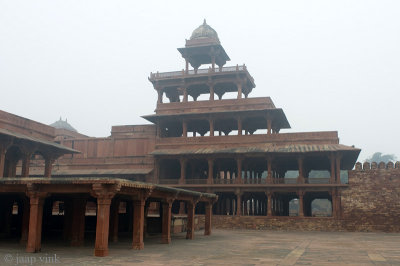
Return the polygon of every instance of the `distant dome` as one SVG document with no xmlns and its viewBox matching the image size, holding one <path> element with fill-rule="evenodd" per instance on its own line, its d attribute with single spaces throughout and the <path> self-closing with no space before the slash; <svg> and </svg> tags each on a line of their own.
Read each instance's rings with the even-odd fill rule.
<svg viewBox="0 0 400 266">
<path fill-rule="evenodd" d="M 190 38 L 190 40 L 198 39 L 203 38 L 210 38 L 219 41 L 218 35 L 216 31 L 207 24 L 205 18 L 203 24 L 194 30 Z"/>
<path fill-rule="evenodd" d="M 60 116 L 60 120 L 57 121 L 49 125 L 51 126 L 58 129 L 65 129 L 70 131 L 77 132 L 77 130 L 70 125 L 67 121 L 67 118 L 64 122 Z"/>
</svg>

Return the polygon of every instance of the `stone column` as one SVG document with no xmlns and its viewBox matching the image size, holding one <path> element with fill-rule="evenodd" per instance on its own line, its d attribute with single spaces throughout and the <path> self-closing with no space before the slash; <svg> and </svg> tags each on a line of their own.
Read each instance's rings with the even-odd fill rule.
<svg viewBox="0 0 400 266">
<path fill-rule="evenodd" d="M 242 84 L 243 83 L 239 82 L 237 83 L 238 91 L 237 99 L 242 99 Z"/>
<path fill-rule="evenodd" d="M 270 135 L 271 135 L 272 131 L 272 120 L 269 116 L 267 119 L 267 134 Z"/>
<path fill-rule="evenodd" d="M 47 193 L 39 192 L 30 190 L 27 193 L 30 202 L 29 221 L 29 227 L 27 244 L 26 248 L 26 252 L 33 253 L 41 251 L 41 238 L 42 230 L 43 208 L 44 203 Z"/>
<path fill-rule="evenodd" d="M 194 239 L 195 223 L 195 210 L 196 202 L 190 201 L 188 201 L 187 204 L 187 228 L 186 239 Z"/>
<path fill-rule="evenodd" d="M 47 155 L 44 157 L 45 161 L 45 166 L 44 173 L 44 177 L 46 177 L 50 178 L 51 176 L 52 169 L 52 165 L 54 162 L 56 157 L 51 155 Z"/>
<path fill-rule="evenodd" d="M 242 194 L 244 194 L 240 191 L 236 191 L 235 196 L 236 194 L 236 203 L 237 201 L 236 208 L 236 214 L 237 216 L 241 216 L 242 214 L 242 209 L 241 211 L 242 203 Z"/>
<path fill-rule="evenodd" d="M 270 157 L 267 157 L 267 183 L 271 184 L 273 183 L 272 172 L 272 157 L 268 156 Z"/>
<path fill-rule="evenodd" d="M 238 135 L 241 136 L 242 134 L 242 121 L 241 117 L 238 117 L 237 121 L 238 123 Z"/>
<path fill-rule="evenodd" d="M 120 190 L 120 186 L 116 185 L 110 187 L 106 187 L 101 184 L 92 184 L 92 196 L 97 197 L 97 214 L 96 235 L 94 255 L 97 256 L 103 257 L 108 255 L 108 247 L 109 229 L 110 207 L 112 199 L 116 193 Z"/>
<path fill-rule="evenodd" d="M 85 220 L 86 204 L 87 200 L 86 196 L 81 198 L 73 198 L 72 201 L 72 216 L 71 223 L 72 221 L 71 228 L 71 246 L 83 246 L 84 242 Z"/>
<path fill-rule="evenodd" d="M 303 198 L 305 193 L 303 192 L 305 191 L 300 190 L 298 191 L 299 203 L 299 217 L 304 217 L 304 203 Z"/>
<path fill-rule="evenodd" d="M 213 184 L 213 170 L 214 160 L 211 158 L 209 158 L 208 161 L 208 175 L 207 184 Z"/>
<path fill-rule="evenodd" d="M 212 84 L 210 86 L 209 84 L 210 94 L 209 100 L 212 101 L 214 100 L 214 87 Z"/>
<path fill-rule="evenodd" d="M 189 72 L 189 62 L 187 58 L 185 58 L 185 73 L 188 74 Z"/>
<path fill-rule="evenodd" d="M 1 146 L 0 147 L 0 178 L 4 177 L 4 173 L 5 161 L 5 156 L 7 149 Z"/>
<path fill-rule="evenodd" d="M 340 175 L 340 171 L 341 165 L 340 167 L 341 159 L 341 155 L 339 154 L 337 154 L 336 159 L 336 183 L 339 184 L 341 183 Z"/>
<path fill-rule="evenodd" d="M 144 234 L 144 221 L 145 197 L 141 197 L 133 201 L 134 208 L 133 229 L 133 241 L 132 248 L 136 250 L 140 250 L 144 248 L 143 236 Z"/>
<path fill-rule="evenodd" d="M 180 161 L 181 170 L 180 173 L 180 177 L 179 184 L 185 184 L 186 170 L 186 168 L 187 160 L 183 158 L 181 158 Z"/>
<path fill-rule="evenodd" d="M 188 95 L 187 88 L 183 88 L 183 102 L 188 102 Z"/>
<path fill-rule="evenodd" d="M 158 95 L 158 99 L 157 103 L 163 103 L 162 96 L 163 98 L 163 93 L 161 89 L 157 90 Z"/>
<path fill-rule="evenodd" d="M 267 198 L 267 216 L 272 216 L 272 193 L 270 192 L 266 192 Z"/>
<path fill-rule="evenodd" d="M 165 244 L 169 244 L 171 241 L 171 230 L 170 232 L 171 226 L 171 212 L 172 204 L 174 200 L 172 199 L 168 199 L 162 203 L 162 243 Z"/>
<path fill-rule="evenodd" d="M 187 137 L 187 121 L 184 119 L 183 118 L 182 125 L 183 133 L 183 137 Z"/>
<path fill-rule="evenodd" d="M 5 156 L 8 148 L 12 145 L 13 141 L 13 139 L 11 138 L 2 138 L 0 145 L 0 178 L 4 177 L 5 160 Z"/>
<path fill-rule="evenodd" d="M 211 235 L 211 231 L 212 225 L 211 227 L 212 221 L 212 203 L 208 202 L 205 205 L 205 228 L 204 235 Z"/>
<path fill-rule="evenodd" d="M 304 183 L 304 165 L 303 167 L 304 161 L 304 159 L 301 155 L 298 159 L 299 177 L 298 175 L 297 183 Z"/>
<path fill-rule="evenodd" d="M 335 158 L 333 154 L 332 153 L 329 157 L 330 161 L 330 183 L 335 183 L 335 175 L 336 177 L 335 168 Z"/>
<path fill-rule="evenodd" d="M 116 198 L 114 198 L 111 203 L 110 210 L 110 216 L 109 235 L 109 240 L 113 242 L 118 242 L 119 221 L 119 211 L 120 199 Z"/>
<path fill-rule="evenodd" d="M 237 163 L 237 172 L 236 183 L 241 184 L 242 182 L 242 163 L 243 159 L 242 158 L 238 158 L 236 159 Z"/>
<path fill-rule="evenodd" d="M 214 136 L 214 120 L 215 119 L 211 118 L 209 120 L 210 136 Z"/>
<path fill-rule="evenodd" d="M 29 167 L 31 154 L 29 153 L 27 153 L 23 155 L 22 162 L 21 177 L 29 177 Z"/>
</svg>

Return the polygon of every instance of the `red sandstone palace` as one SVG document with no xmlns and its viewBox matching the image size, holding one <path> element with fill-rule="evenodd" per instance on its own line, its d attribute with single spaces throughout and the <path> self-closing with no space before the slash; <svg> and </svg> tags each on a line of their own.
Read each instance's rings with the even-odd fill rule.
<svg viewBox="0 0 400 266">
<path fill-rule="evenodd" d="M 53 237 L 59 232 L 73 245 L 82 245 L 85 235 L 90 235 L 91 229 L 95 231 L 95 254 L 101 256 L 108 255 L 108 240 L 117 241 L 119 232 L 133 232 L 133 248 L 143 249 L 143 234 L 148 233 L 162 233 L 162 242 L 169 243 L 172 231 L 186 229 L 188 238 L 193 238 L 195 226 L 205 227 L 205 234 L 211 233 L 211 223 L 220 228 L 272 228 L 314 230 L 370 230 L 399 231 L 400 201 L 395 199 L 400 195 L 400 164 L 356 164 L 360 149 L 340 144 L 337 132 L 280 133 L 281 129 L 289 129 L 290 125 L 282 109 L 276 107 L 270 97 L 250 98 L 250 94 L 256 84 L 245 65 L 224 66 L 230 59 L 220 42 L 217 34 L 205 21 L 192 35 L 183 48 L 178 49 L 185 61 L 185 68 L 180 71 L 151 73 L 149 79 L 158 95 L 155 114 L 143 116 L 151 125 L 113 126 L 110 138 L 92 138 L 79 133 L 62 120 L 51 127 L 4 112 L 0 112 L 0 219 L 1 236 L 20 235 L 22 243 L 27 241 L 27 252 L 40 251 L 42 225 L 46 225 L 43 237 Z M 312 207 L 314 200 L 326 200 L 330 209 L 323 217 L 317 217 Z M 176 227 L 170 222 L 184 216 Z M 234 99 L 223 97 L 234 94 Z"/>
</svg>

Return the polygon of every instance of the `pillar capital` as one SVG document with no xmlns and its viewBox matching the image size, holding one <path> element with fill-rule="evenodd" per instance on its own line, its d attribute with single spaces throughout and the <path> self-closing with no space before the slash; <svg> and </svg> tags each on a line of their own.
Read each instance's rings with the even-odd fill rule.
<svg viewBox="0 0 400 266">
<path fill-rule="evenodd" d="M 111 204 L 112 199 L 115 195 L 121 188 L 121 184 L 106 185 L 99 183 L 94 183 L 96 184 L 92 184 L 92 188 L 90 192 L 90 194 L 97 199 L 98 206 L 100 204 L 104 204 L 108 205 Z"/>
<path fill-rule="evenodd" d="M 151 189 L 148 189 L 144 190 L 140 190 L 136 193 L 138 194 L 132 195 L 132 200 L 137 201 L 141 201 L 145 202 L 151 194 L 153 190 Z"/>
</svg>

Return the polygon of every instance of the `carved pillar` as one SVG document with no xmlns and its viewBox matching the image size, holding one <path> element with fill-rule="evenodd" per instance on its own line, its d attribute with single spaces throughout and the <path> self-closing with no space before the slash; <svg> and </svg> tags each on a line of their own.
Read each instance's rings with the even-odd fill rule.
<svg viewBox="0 0 400 266">
<path fill-rule="evenodd" d="M 242 84 L 243 83 L 239 82 L 237 83 L 238 91 L 237 99 L 242 99 Z"/>
<path fill-rule="evenodd" d="M 183 133 L 183 137 L 187 137 L 187 122 L 184 118 L 182 122 Z"/>
<path fill-rule="evenodd" d="M 214 85 L 211 84 L 210 86 L 209 84 L 210 94 L 209 100 L 212 101 L 214 100 Z"/>
<path fill-rule="evenodd" d="M 215 55 L 211 55 L 211 61 L 212 67 L 212 71 L 215 72 Z"/>
<path fill-rule="evenodd" d="M 169 244 L 171 241 L 171 230 L 170 232 L 171 224 L 171 210 L 174 199 L 168 199 L 162 203 L 162 243 L 165 244 Z"/>
<path fill-rule="evenodd" d="M 183 88 L 183 102 L 188 102 L 188 95 L 187 88 Z"/>
<path fill-rule="evenodd" d="M 162 96 L 163 98 L 163 93 L 161 89 L 157 90 L 158 95 L 158 99 L 157 103 L 163 103 Z"/>
<path fill-rule="evenodd" d="M 272 216 L 272 193 L 268 191 L 267 193 L 266 191 L 267 199 L 267 216 Z"/>
<path fill-rule="evenodd" d="M 53 155 L 46 155 L 44 156 L 45 162 L 44 177 L 51 177 L 52 167 L 53 164 L 55 160 L 56 157 L 57 159 L 57 156 Z"/>
<path fill-rule="evenodd" d="M 339 154 L 337 154 L 336 159 L 336 180 L 337 184 L 340 184 L 341 182 L 340 176 L 341 160 L 341 155 Z"/>
<path fill-rule="evenodd" d="M 210 136 L 214 136 L 214 120 L 215 119 L 211 118 L 209 120 Z"/>
<path fill-rule="evenodd" d="M 31 154 L 30 153 L 26 153 L 23 155 L 22 162 L 21 177 L 29 177 L 29 167 Z"/>
<path fill-rule="evenodd" d="M 298 159 L 298 163 L 299 175 L 297 181 L 297 183 L 304 183 L 304 159 L 301 155 Z"/>
<path fill-rule="evenodd" d="M 5 156 L 8 148 L 12 145 L 13 141 L 13 139 L 12 138 L 2 137 L 0 141 L 0 178 L 5 176 L 4 175 L 5 161 Z"/>
<path fill-rule="evenodd" d="M 213 184 L 213 170 L 214 160 L 211 158 L 209 158 L 208 161 L 208 175 L 207 184 Z"/>
<path fill-rule="evenodd" d="M 72 201 L 72 209 L 71 230 L 71 246 L 82 246 L 84 243 L 85 220 L 86 205 L 87 199 L 86 197 L 83 197 L 79 198 L 73 198 Z"/>
<path fill-rule="evenodd" d="M 120 190 L 120 186 L 116 185 L 110 187 L 106 187 L 101 184 L 92 184 L 92 196 L 97 197 L 97 214 L 96 235 L 94 255 L 97 256 L 103 257 L 108 255 L 108 247 L 109 229 L 109 225 L 110 209 L 111 201 L 115 194 Z"/>
<path fill-rule="evenodd" d="M 241 216 L 242 214 L 242 209 L 241 211 L 242 203 L 242 194 L 244 194 L 240 191 L 238 191 L 235 193 L 236 197 L 236 203 L 237 201 L 236 208 L 236 214 L 237 216 Z"/>
<path fill-rule="evenodd" d="M 4 173 L 5 161 L 5 156 L 7 149 L 5 147 L 1 146 L 0 147 L 0 178 L 4 177 Z"/>
<path fill-rule="evenodd" d="M 137 197 L 134 198 L 133 202 L 134 208 L 133 229 L 133 241 L 132 248 L 136 250 L 140 250 L 144 248 L 143 235 L 144 237 L 144 226 L 145 208 L 145 204 L 146 200 L 150 193 L 150 191 L 145 193 L 143 192 Z"/>
<path fill-rule="evenodd" d="M 299 217 L 304 217 L 304 203 L 303 199 L 304 195 L 305 194 L 303 190 L 299 190 L 298 192 L 299 202 Z"/>
<path fill-rule="evenodd" d="M 185 73 L 188 74 L 189 72 L 189 62 L 187 58 L 185 58 Z"/>
<path fill-rule="evenodd" d="M 183 158 L 180 159 L 180 164 L 181 168 L 179 184 L 185 184 L 186 170 L 186 168 L 187 160 Z"/>
<path fill-rule="evenodd" d="M 237 121 L 238 125 L 238 135 L 241 136 L 242 134 L 242 121 L 241 117 L 238 117 Z"/>
<path fill-rule="evenodd" d="M 272 120 L 269 116 L 267 119 L 267 134 L 270 135 L 271 135 L 272 131 Z"/>
<path fill-rule="evenodd" d="M 194 239 L 195 223 L 195 210 L 196 202 L 190 201 L 188 201 L 187 204 L 187 228 L 186 239 Z"/>
<path fill-rule="evenodd" d="M 237 163 L 237 172 L 236 183 L 241 184 L 242 182 L 242 164 L 243 160 L 242 158 L 238 158 L 236 159 Z M 231 177 L 232 179 L 232 176 Z"/>
<path fill-rule="evenodd" d="M 212 203 L 208 202 L 205 205 L 205 228 L 204 235 L 211 235 L 212 221 Z"/>
<path fill-rule="evenodd" d="M 43 192 L 38 192 L 33 189 L 35 188 L 28 188 L 27 197 L 28 195 L 30 203 L 29 220 L 28 239 L 27 241 L 26 252 L 32 253 L 41 251 L 41 238 L 42 230 L 43 208 L 44 203 L 47 193 Z"/>
<path fill-rule="evenodd" d="M 335 175 L 336 177 L 335 168 L 335 158 L 333 154 L 332 153 L 329 157 L 330 161 L 330 183 L 335 183 Z"/>
<path fill-rule="evenodd" d="M 273 157 L 269 156 L 267 158 L 267 183 L 271 184 L 272 182 L 273 184 L 272 171 L 272 158 Z"/>
</svg>

